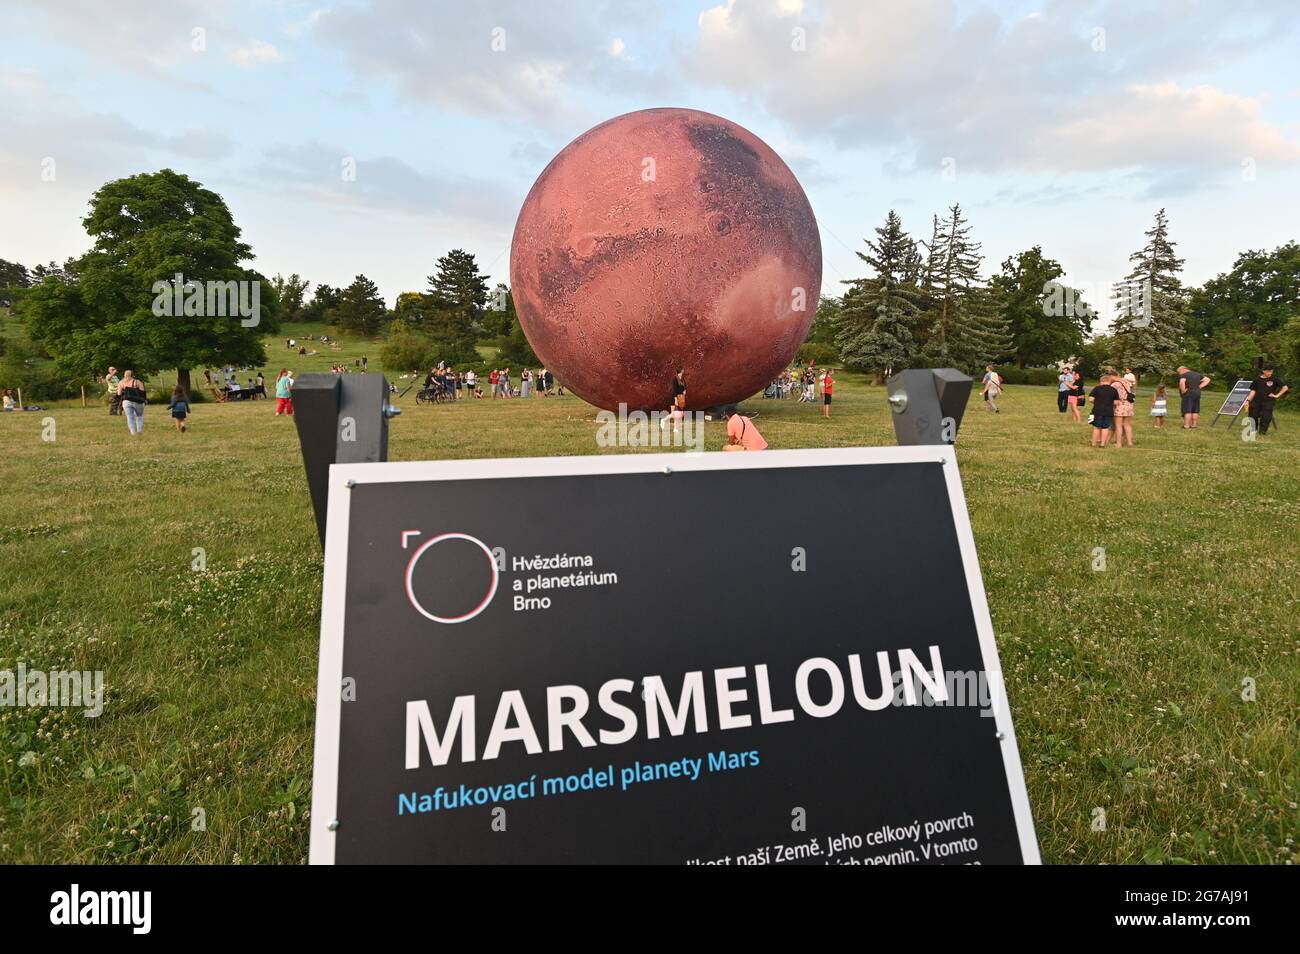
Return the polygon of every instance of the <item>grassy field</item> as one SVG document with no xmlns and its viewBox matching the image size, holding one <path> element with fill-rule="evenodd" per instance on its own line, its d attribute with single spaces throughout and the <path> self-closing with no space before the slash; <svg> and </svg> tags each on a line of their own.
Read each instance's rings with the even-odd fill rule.
<svg viewBox="0 0 1300 954">
<path fill-rule="evenodd" d="M 0 708 L 0 862 L 303 862 L 306 858 L 321 560 L 293 423 L 273 416 L 273 402 L 197 406 L 189 434 L 174 433 L 164 408 L 149 407 L 143 437 L 130 439 L 123 419 L 77 401 L 41 413 L 0 415 L 0 668 L 104 670 L 108 692 L 103 715 L 92 720 L 71 709 Z M 1048 389 L 1011 387 L 997 417 L 972 406 L 961 431 L 958 452 L 1044 858 L 1048 862 L 1289 862 L 1295 859 L 1300 708 L 1300 414 L 1282 413 L 1280 433 L 1250 444 L 1221 429 L 1155 431 L 1140 415 L 1136 450 L 1090 450 L 1085 427 L 1066 423 Z M 392 459 L 596 454 L 594 410 L 574 397 L 417 408 L 410 393 L 390 433 Z M 816 407 L 788 402 L 750 401 L 773 448 L 893 444 L 884 391 L 844 374 L 829 423 Z M 318 370 L 365 353 L 377 367 L 377 348 L 362 342 L 306 360 L 288 356 L 282 341 L 266 366 Z M 710 450 L 723 443 L 721 423 L 706 433 Z M 1106 570 L 1092 569 L 1096 547 L 1105 547 Z M 1096 809 L 1105 811 L 1106 831 L 1091 830 Z M 1255 701 L 1242 699 L 1243 679 L 1254 680 Z M 54 420 L 55 441 L 42 440 L 46 417 Z M 190 569 L 201 546 L 207 572 Z M 198 808 L 207 830 L 192 830 Z"/>
</svg>

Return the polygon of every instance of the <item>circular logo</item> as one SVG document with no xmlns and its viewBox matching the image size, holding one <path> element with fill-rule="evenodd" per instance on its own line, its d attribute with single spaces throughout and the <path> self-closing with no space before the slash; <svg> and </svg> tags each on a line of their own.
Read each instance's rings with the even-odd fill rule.
<svg viewBox="0 0 1300 954">
<path fill-rule="evenodd" d="M 405 573 L 405 587 L 408 598 L 414 608 L 423 616 L 435 622 L 446 624 L 463 623 L 477 616 L 490 604 L 496 593 L 499 582 L 499 573 L 496 561 L 491 551 L 484 542 L 468 534 L 457 532 L 448 532 L 436 536 L 425 542 L 412 554 Z M 485 596 L 477 606 L 465 614 L 454 617 L 442 617 L 428 611 L 419 601 L 414 593 L 413 578 L 417 564 L 421 556 L 434 545 L 449 540 L 462 540 L 470 542 L 482 550 L 488 561 L 491 574 L 491 581 Z"/>
</svg>

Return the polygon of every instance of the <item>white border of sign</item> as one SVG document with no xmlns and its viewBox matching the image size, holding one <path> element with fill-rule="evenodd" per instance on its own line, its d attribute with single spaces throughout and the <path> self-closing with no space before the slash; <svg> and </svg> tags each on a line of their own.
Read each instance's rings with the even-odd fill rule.
<svg viewBox="0 0 1300 954">
<path fill-rule="evenodd" d="M 1023 858 L 1027 864 L 1042 864 L 1010 714 L 971 526 L 953 448 L 947 445 L 926 446 L 785 450 L 730 454 L 720 452 L 403 462 L 334 465 L 330 467 L 315 735 L 309 864 L 334 864 L 335 834 L 330 825 L 336 816 L 346 580 L 350 506 L 348 485 L 422 481 L 652 473 L 875 464 L 939 462 L 945 466 L 946 483 L 990 693 L 996 731 L 1001 734 L 1004 766 Z"/>
<path fill-rule="evenodd" d="M 1216 419 L 1221 416 L 1228 416 L 1235 419 L 1244 407 L 1245 401 L 1253 387 L 1254 379 L 1239 379 L 1225 398 L 1220 408 L 1215 415 Z M 1239 406 L 1235 412 L 1229 412 L 1224 410 L 1238 393 L 1243 396 L 1242 406 Z"/>
</svg>

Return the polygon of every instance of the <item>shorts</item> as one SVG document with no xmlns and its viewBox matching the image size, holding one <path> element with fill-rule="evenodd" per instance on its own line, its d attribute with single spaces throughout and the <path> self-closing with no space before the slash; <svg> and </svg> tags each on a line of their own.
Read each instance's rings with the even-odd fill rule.
<svg viewBox="0 0 1300 954">
<path fill-rule="evenodd" d="M 826 392 L 823 396 L 823 405 L 831 405 L 832 401 L 832 394 Z"/>
<path fill-rule="evenodd" d="M 1111 429 L 1113 425 L 1113 415 L 1104 415 L 1094 414 L 1092 422 L 1093 427 L 1099 429 Z"/>
<path fill-rule="evenodd" d="M 187 416 L 187 412 L 181 411 L 172 411 L 171 415 L 174 419 L 184 421 Z"/>
<path fill-rule="evenodd" d="M 1067 398 L 1067 405 L 1077 407 L 1080 402 L 1080 398 L 1076 395 L 1069 395 Z"/>
<path fill-rule="evenodd" d="M 1194 394 L 1189 393 L 1182 395 L 1181 402 L 1181 413 L 1185 415 L 1188 414 L 1199 414 L 1200 410 L 1201 396 L 1199 392 Z"/>
</svg>

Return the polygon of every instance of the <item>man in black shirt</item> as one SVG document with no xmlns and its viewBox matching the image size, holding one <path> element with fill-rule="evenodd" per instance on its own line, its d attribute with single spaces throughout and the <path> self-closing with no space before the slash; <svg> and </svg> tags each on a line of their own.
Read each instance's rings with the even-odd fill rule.
<svg viewBox="0 0 1300 954">
<path fill-rule="evenodd" d="M 1115 403 L 1119 397 L 1119 392 L 1111 383 L 1113 376 L 1105 374 L 1100 380 L 1099 385 L 1092 390 L 1089 396 L 1093 404 L 1093 429 L 1091 441 L 1092 446 L 1104 447 L 1108 445 L 1111 433 Z"/>
<path fill-rule="evenodd" d="M 1256 378 L 1252 381 L 1251 390 L 1247 398 L 1248 415 L 1254 420 L 1257 434 L 1266 434 L 1273 421 L 1273 413 L 1276 400 L 1288 392 L 1289 386 L 1274 376 L 1274 369 L 1271 364 L 1265 364 Z"/>
</svg>

